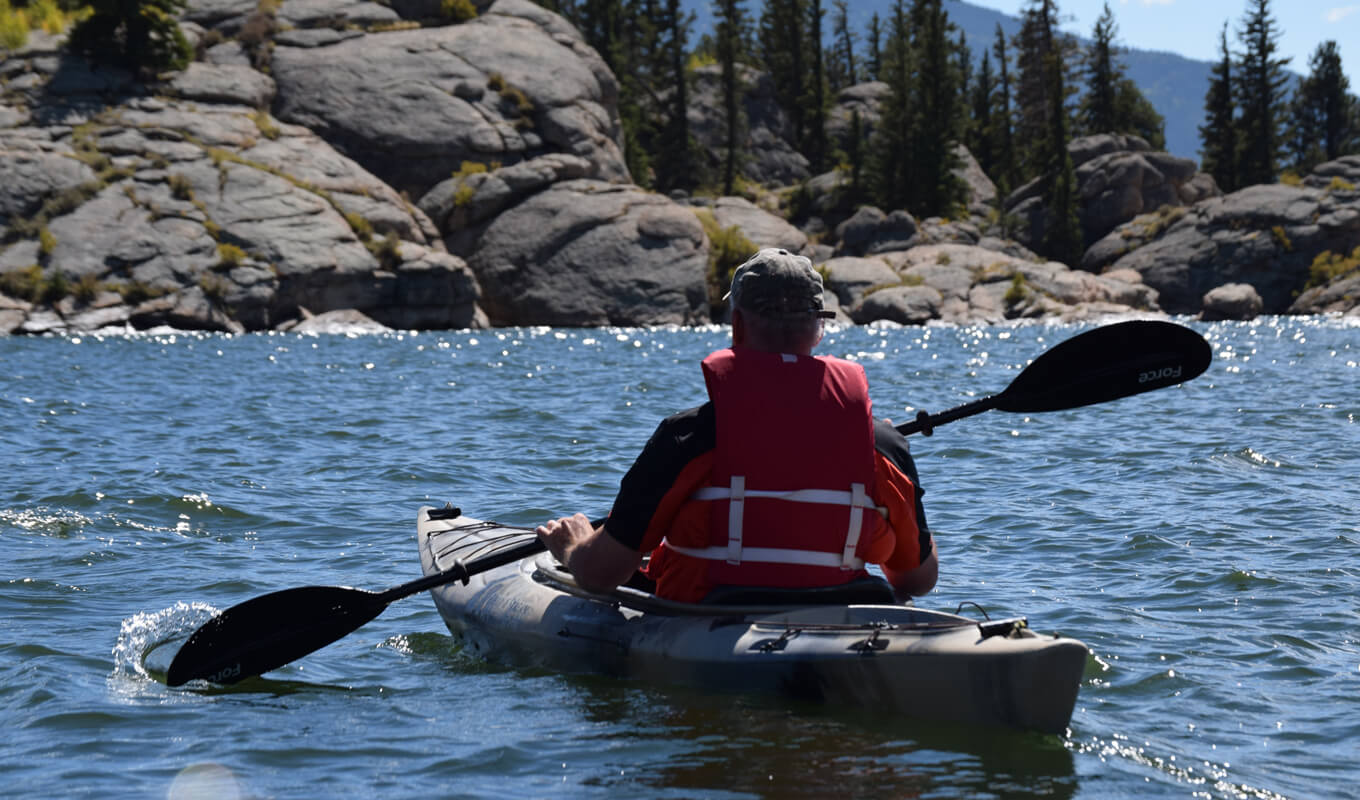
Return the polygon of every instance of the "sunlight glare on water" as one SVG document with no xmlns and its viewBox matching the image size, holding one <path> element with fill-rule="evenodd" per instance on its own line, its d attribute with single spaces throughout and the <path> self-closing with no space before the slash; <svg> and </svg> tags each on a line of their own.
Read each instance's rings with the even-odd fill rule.
<svg viewBox="0 0 1360 800">
<path fill-rule="evenodd" d="M 371 624 L 318 652 L 237 688 L 167 687 L 160 681 L 177 642 L 215 611 L 269 591 L 308 584 L 384 589 L 419 576 L 413 524 L 418 506 L 451 502 L 475 516 L 524 525 L 579 510 L 594 518 L 607 512 L 620 478 L 661 417 L 704 401 L 698 359 L 728 342 L 726 328 L 515 329 L 350 336 L 172 333 L 0 339 L 0 447 L 11 459 L 0 479 L 0 704 L 15 735 L 0 742 L 0 768 L 26 793 L 176 797 L 457 796 L 822 797 L 826 796 L 1346 798 L 1360 780 L 1353 743 L 1360 740 L 1360 607 L 1360 429 L 1360 323 L 1337 318 L 1264 318 L 1248 323 L 1189 323 L 1211 342 L 1214 364 L 1193 382 L 1097 406 L 1042 414 L 983 413 L 911 439 L 941 560 L 941 584 L 921 604 L 950 611 L 968 602 L 1086 642 L 1092 653 L 1067 737 L 933 726 L 838 709 L 820 709 L 489 665 L 452 640 L 427 596 L 396 602 Z M 1041 352 L 1090 326 L 1024 324 L 1003 326 L 830 328 L 819 350 L 864 364 L 877 413 L 900 422 L 999 393 Z"/>
</svg>

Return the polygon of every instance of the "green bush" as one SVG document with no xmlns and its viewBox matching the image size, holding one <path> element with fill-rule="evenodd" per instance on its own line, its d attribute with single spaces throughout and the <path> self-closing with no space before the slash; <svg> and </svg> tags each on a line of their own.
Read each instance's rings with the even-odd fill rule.
<svg viewBox="0 0 1360 800">
<path fill-rule="evenodd" d="M 45 225 L 39 232 L 39 250 L 40 256 L 44 259 L 49 258 L 55 250 L 58 243 L 56 237 Z"/>
<path fill-rule="evenodd" d="M 230 267 L 234 268 L 243 263 L 247 256 L 246 252 L 241 248 L 235 245 L 228 243 L 219 243 L 217 249 L 220 266 Z"/>
<path fill-rule="evenodd" d="M 0 49 L 17 50 L 23 47 L 27 42 L 29 27 L 28 17 L 24 10 L 13 10 L 7 0 L 0 0 Z"/>
<path fill-rule="evenodd" d="M 1024 275 L 1020 272 L 1017 272 L 1012 276 L 1010 286 L 1003 297 L 1004 301 L 1008 307 L 1014 306 L 1026 299 L 1029 294 L 1029 289 Z"/>
<path fill-rule="evenodd" d="M 736 225 L 722 228 L 710 210 L 702 209 L 695 212 L 710 242 L 706 280 L 710 307 L 715 317 L 720 316 L 723 304 L 722 297 L 728 290 L 734 270 L 759 249 Z"/>
<path fill-rule="evenodd" d="M 1326 285 L 1337 279 L 1360 271 L 1360 246 L 1357 246 L 1349 256 L 1332 253 L 1329 249 L 1317 255 L 1310 266 L 1309 277 L 1304 289 L 1313 288 Z"/>
<path fill-rule="evenodd" d="M 462 23 L 477 17 L 477 11 L 471 0 L 441 0 L 440 9 L 443 17 L 456 23 Z"/>
<path fill-rule="evenodd" d="M 370 241 L 374 233 L 372 225 L 368 220 L 358 213 L 352 212 L 345 212 L 344 218 L 361 242 L 366 242 Z"/>
<path fill-rule="evenodd" d="M 190 201 L 194 199 L 194 192 L 192 183 L 189 178 L 182 174 L 176 173 L 168 176 L 167 181 L 171 191 L 172 196 L 177 199 L 185 201 Z"/>
</svg>

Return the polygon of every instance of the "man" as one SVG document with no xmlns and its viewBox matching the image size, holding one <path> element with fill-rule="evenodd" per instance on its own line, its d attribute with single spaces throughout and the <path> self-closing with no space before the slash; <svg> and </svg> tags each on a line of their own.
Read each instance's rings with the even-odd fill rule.
<svg viewBox="0 0 1360 800">
<path fill-rule="evenodd" d="M 585 589 L 604 593 L 631 579 L 644 553 L 652 553 L 647 572 L 661 597 L 698 603 L 713 589 L 725 586 L 793 588 L 835 586 L 865 577 L 864 563 L 878 563 L 899 600 L 928 593 L 938 578 L 938 559 L 919 500 L 916 471 L 905 440 L 889 423 L 872 418 L 863 368 L 849 361 L 809 355 L 823 336 L 823 282 L 808 258 L 766 247 L 735 270 L 730 290 L 732 345 L 702 361 L 710 402 L 664 419 L 622 481 L 610 518 L 596 529 L 583 513 L 549 522 L 535 532 Z"/>
</svg>

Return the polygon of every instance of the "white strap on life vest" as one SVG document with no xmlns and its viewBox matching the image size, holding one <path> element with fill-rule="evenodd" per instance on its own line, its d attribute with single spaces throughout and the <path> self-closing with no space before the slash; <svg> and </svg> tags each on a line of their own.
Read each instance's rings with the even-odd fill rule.
<svg viewBox="0 0 1360 800">
<path fill-rule="evenodd" d="M 726 492 L 726 496 L 730 498 L 728 525 L 728 543 L 725 557 L 727 562 L 734 565 L 739 564 L 742 558 L 742 527 L 745 491 L 744 486 L 744 476 L 734 475 L 731 479 L 731 486 Z"/>
<path fill-rule="evenodd" d="M 728 545 L 703 548 L 680 547 L 666 541 L 667 546 L 683 554 L 711 560 L 723 560 L 734 565 L 747 561 L 835 567 L 845 570 L 859 570 L 865 562 L 855 556 L 862 528 L 864 509 L 874 509 L 887 518 L 887 508 L 874 505 L 863 483 L 852 483 L 850 491 L 817 489 L 785 490 L 745 490 L 744 476 L 732 476 L 730 487 L 702 487 L 690 495 L 692 500 L 729 500 L 728 531 Z M 786 548 L 742 548 L 742 524 L 744 501 L 747 497 L 810 503 L 850 506 L 850 521 L 842 554 Z"/>
</svg>

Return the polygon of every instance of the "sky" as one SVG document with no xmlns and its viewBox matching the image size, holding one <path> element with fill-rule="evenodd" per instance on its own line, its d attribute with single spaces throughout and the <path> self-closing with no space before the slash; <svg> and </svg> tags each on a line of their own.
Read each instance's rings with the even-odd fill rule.
<svg viewBox="0 0 1360 800">
<path fill-rule="evenodd" d="M 1129 48 L 1166 51 L 1197 60 L 1217 61 L 1220 54 L 1220 32 L 1227 21 L 1229 50 L 1241 50 L 1237 36 L 1249 7 L 1256 4 L 1250 0 L 1108 0 L 1117 27 L 1116 44 Z M 1309 72 L 1309 59 L 1319 44 L 1329 39 L 1337 42 L 1351 94 L 1360 95 L 1360 0 L 1274 0 L 1268 7 L 1280 33 L 1277 42 L 1280 57 L 1292 58 L 1286 68 L 1303 76 Z M 1060 0 L 1056 2 L 1066 31 L 1088 38 L 1107 0 Z M 1016 16 L 1028 3 L 1024 0 L 966 0 L 966 2 Z"/>
</svg>

